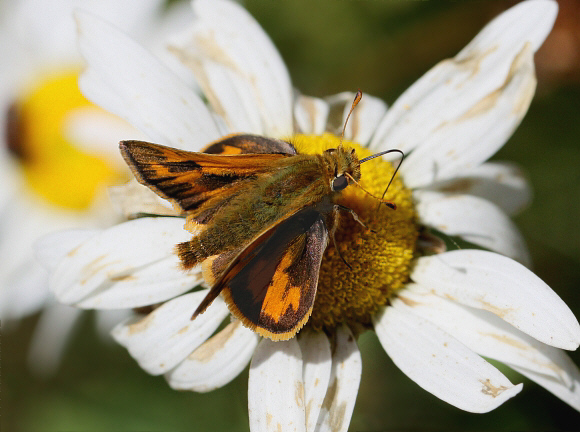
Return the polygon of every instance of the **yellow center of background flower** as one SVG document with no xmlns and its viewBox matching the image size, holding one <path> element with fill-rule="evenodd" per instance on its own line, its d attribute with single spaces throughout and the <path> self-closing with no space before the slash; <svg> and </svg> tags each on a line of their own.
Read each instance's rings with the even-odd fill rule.
<svg viewBox="0 0 580 432">
<path fill-rule="evenodd" d="M 95 155 L 88 154 L 77 147 L 64 136 L 64 130 L 68 115 L 76 109 L 94 106 L 82 96 L 77 86 L 78 71 L 68 71 L 44 79 L 14 104 L 10 135 L 18 144 L 18 149 L 12 149 L 19 155 L 27 185 L 33 192 L 53 205 L 63 208 L 75 210 L 85 210 L 91 205 L 99 189 L 106 185 L 116 184 L 124 177 L 103 159 Z"/>
<path fill-rule="evenodd" d="M 418 235 L 418 227 L 410 190 L 405 187 L 397 174 L 384 198 L 398 205 L 395 211 L 383 204 L 377 213 L 378 201 L 353 184 L 342 191 L 337 202 L 355 211 L 359 217 L 374 233 L 358 224 L 347 211 L 341 212 L 339 226 L 336 233 L 336 241 L 342 255 L 351 266 L 352 270 L 341 260 L 331 240 L 322 261 L 316 297 L 312 315 L 307 325 L 317 330 L 331 330 L 339 324 L 345 322 L 351 326 L 371 325 L 371 316 L 377 312 L 381 305 L 385 305 L 393 293 L 403 287 L 408 281 Z M 381 197 L 394 172 L 394 167 L 380 156 L 362 164 L 360 185 L 376 197 Z M 321 136 L 299 135 L 292 137 L 292 142 L 300 153 L 316 154 L 338 146 L 340 139 L 330 133 Z M 370 151 L 353 142 L 344 141 L 342 145 L 355 149 L 359 159 L 372 155 Z"/>
</svg>

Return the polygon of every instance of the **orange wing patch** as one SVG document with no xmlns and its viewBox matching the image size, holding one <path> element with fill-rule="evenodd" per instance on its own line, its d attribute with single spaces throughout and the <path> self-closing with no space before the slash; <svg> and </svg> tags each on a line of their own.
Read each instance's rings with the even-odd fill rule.
<svg viewBox="0 0 580 432">
<path fill-rule="evenodd" d="M 275 322 L 279 322 L 282 316 L 291 311 L 298 311 L 300 304 L 301 292 L 301 288 L 297 286 L 292 286 L 290 282 L 290 277 L 288 273 L 290 267 L 296 259 L 295 254 L 303 251 L 298 251 L 295 246 L 289 249 L 278 266 L 266 293 L 261 309 L 261 313 L 266 319 L 270 319 Z"/>
</svg>

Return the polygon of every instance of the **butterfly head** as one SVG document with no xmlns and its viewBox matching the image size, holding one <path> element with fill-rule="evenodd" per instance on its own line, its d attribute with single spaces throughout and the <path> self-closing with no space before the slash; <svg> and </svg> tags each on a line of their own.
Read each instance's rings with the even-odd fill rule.
<svg viewBox="0 0 580 432">
<path fill-rule="evenodd" d="M 330 187 L 333 192 L 338 192 L 344 189 L 350 184 L 352 183 L 352 179 L 359 181 L 361 177 L 360 164 L 358 157 L 355 150 L 341 145 L 335 149 L 329 149 L 324 152 L 325 158 L 329 167 L 330 174 Z"/>
</svg>

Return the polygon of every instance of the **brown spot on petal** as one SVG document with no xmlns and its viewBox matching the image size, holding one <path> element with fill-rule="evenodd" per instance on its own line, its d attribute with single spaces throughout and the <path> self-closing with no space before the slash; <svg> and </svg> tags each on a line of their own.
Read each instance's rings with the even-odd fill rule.
<svg viewBox="0 0 580 432">
<path fill-rule="evenodd" d="M 109 275 L 108 277 L 110 281 L 117 282 L 125 281 L 136 280 L 136 278 L 134 275 L 130 274 L 118 274 L 113 276 Z"/>
<path fill-rule="evenodd" d="M 491 337 L 507 345 L 509 345 L 519 349 L 525 350 L 530 349 L 528 348 L 530 347 L 523 343 L 504 335 L 500 335 L 491 333 L 482 333 L 480 332 L 481 335 Z"/>
<path fill-rule="evenodd" d="M 329 422 L 330 430 L 335 431 L 342 430 L 342 428 L 346 412 L 346 402 L 343 402 L 329 412 Z"/>
<path fill-rule="evenodd" d="M 154 316 L 152 315 L 154 314 L 150 314 L 145 317 L 139 321 L 131 325 L 129 325 L 128 330 L 130 335 L 132 335 L 145 331 L 153 321 Z"/>
<path fill-rule="evenodd" d="M 513 112 L 519 117 L 523 117 L 529 106 L 535 92 L 536 82 L 533 72 L 533 53 L 530 42 L 527 42 L 519 53 L 515 56 L 505 80 L 501 86 L 487 95 L 475 104 L 464 114 L 457 121 L 459 122 L 485 113 L 493 108 L 502 94 L 515 77 L 526 67 L 530 67 L 530 79 L 525 81 L 525 87 L 519 89 L 518 94 L 519 99 L 514 102 L 514 107 Z"/>
<path fill-rule="evenodd" d="M 486 310 L 498 316 L 503 319 L 515 309 L 513 308 L 502 308 L 495 306 L 490 303 L 483 300 L 484 299 L 480 299 L 478 300 L 481 305 L 482 309 Z"/>
<path fill-rule="evenodd" d="M 302 382 L 300 381 L 296 381 L 295 386 L 295 400 L 297 404 L 297 406 L 301 407 L 304 406 L 304 387 Z"/>
<path fill-rule="evenodd" d="M 327 410 L 329 412 L 333 402 L 336 395 L 337 389 L 337 381 L 338 380 L 334 379 L 331 385 L 328 389 L 323 402 L 322 407 L 322 408 Z"/>
<path fill-rule="evenodd" d="M 493 385 L 489 379 L 484 380 L 486 381 L 480 380 L 480 381 L 483 385 L 482 390 L 481 390 L 484 394 L 492 396 L 494 398 L 500 395 L 503 391 L 507 390 L 508 387 L 502 386 L 497 387 Z"/>
<path fill-rule="evenodd" d="M 215 354 L 221 350 L 230 339 L 240 324 L 240 321 L 235 321 L 227 326 L 221 331 L 212 337 L 196 349 L 188 358 L 201 363 L 205 363 L 211 360 Z"/>
<path fill-rule="evenodd" d="M 81 285 L 85 284 L 86 282 L 106 267 L 112 263 L 102 263 L 102 261 L 108 256 L 104 255 L 100 255 L 84 267 L 83 272 L 83 277 L 81 281 L 80 280 Z"/>
<path fill-rule="evenodd" d="M 399 295 L 398 298 L 405 304 L 411 307 L 413 307 L 419 305 L 420 303 L 411 299 L 408 298 L 401 295 Z"/>
<path fill-rule="evenodd" d="M 310 411 L 312 407 L 313 400 L 309 400 L 305 408 L 305 418 L 308 419 Z"/>
<path fill-rule="evenodd" d="M 266 420 L 268 428 L 270 427 L 271 423 L 273 417 L 272 414 L 268 413 L 266 413 Z"/>
<path fill-rule="evenodd" d="M 465 178 L 464 179 L 460 179 L 450 182 L 439 188 L 440 192 L 455 193 L 466 193 L 470 191 L 474 185 L 475 181 L 471 179 Z"/>
</svg>

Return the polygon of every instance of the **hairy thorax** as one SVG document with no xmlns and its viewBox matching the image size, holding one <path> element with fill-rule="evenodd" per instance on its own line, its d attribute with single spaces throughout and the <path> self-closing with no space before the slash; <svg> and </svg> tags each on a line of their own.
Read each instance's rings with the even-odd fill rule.
<svg viewBox="0 0 580 432">
<path fill-rule="evenodd" d="M 289 216 L 299 209 L 316 203 L 329 194 L 330 187 L 322 157 L 318 155 L 298 155 L 292 157 L 292 164 L 282 164 L 279 170 L 275 174 L 249 181 L 224 209 L 216 214 L 209 225 L 198 237 L 201 251 L 205 257 L 240 248 L 262 231 L 276 222 L 285 215 Z"/>
</svg>

